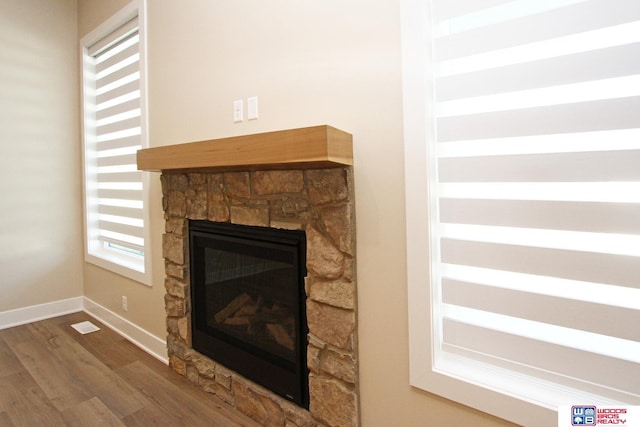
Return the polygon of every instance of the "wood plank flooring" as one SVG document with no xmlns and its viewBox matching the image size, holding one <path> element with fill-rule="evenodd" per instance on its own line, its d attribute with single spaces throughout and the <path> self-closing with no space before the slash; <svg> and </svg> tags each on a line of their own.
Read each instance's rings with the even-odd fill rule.
<svg viewBox="0 0 640 427">
<path fill-rule="evenodd" d="M 259 427 L 258 423 L 231 409 L 212 395 L 199 389 L 169 368 L 85 313 L 76 313 L 7 329 L 0 330 L 0 426 L 164 426 Z M 84 335 L 75 331 L 70 324 L 89 320 L 102 330 Z"/>
</svg>

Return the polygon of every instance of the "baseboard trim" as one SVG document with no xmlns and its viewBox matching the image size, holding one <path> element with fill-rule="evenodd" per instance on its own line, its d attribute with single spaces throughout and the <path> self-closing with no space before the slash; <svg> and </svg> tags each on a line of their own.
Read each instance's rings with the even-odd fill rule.
<svg viewBox="0 0 640 427">
<path fill-rule="evenodd" d="M 167 342 L 151 334 L 133 323 L 95 302 L 83 296 L 83 309 L 89 315 L 108 326 L 120 335 L 152 356 L 168 365 L 168 360 L 166 346 Z"/>
<path fill-rule="evenodd" d="M 0 330 L 33 322 L 72 313 L 78 312 L 83 310 L 83 297 L 75 297 L 67 299 L 11 310 L 0 312 Z"/>
</svg>

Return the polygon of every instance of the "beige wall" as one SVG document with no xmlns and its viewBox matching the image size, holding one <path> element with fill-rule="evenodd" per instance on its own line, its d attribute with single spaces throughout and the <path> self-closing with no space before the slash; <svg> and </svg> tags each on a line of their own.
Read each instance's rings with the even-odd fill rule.
<svg viewBox="0 0 640 427">
<path fill-rule="evenodd" d="M 75 297 L 82 296 L 82 238 L 80 150 L 78 120 L 78 66 L 77 53 L 76 0 L 0 0 L 0 189 L 0 312 Z"/>
<path fill-rule="evenodd" d="M 409 387 L 408 358 L 403 149 L 399 0 L 334 0 L 316 1 L 282 0 L 268 1 L 150 0 L 148 8 L 150 139 L 153 146 L 327 123 L 354 134 L 354 143 L 358 249 L 359 323 L 362 399 L 363 426 L 498 426 L 507 424 L 478 412 L 416 390 Z M 119 313 L 119 295 L 128 294 L 130 311 L 124 316 L 160 337 L 164 337 L 163 264 L 161 253 L 162 214 L 158 175 L 153 175 L 152 210 L 154 285 L 151 289 L 87 265 L 85 269 L 85 295 Z M 232 123 L 232 101 L 258 95 L 260 103 L 260 120 L 236 124 Z M 95 0 L 80 0 L 80 28 L 84 32 L 97 22 L 94 10 Z"/>
<path fill-rule="evenodd" d="M 79 38 L 81 38 L 94 29 L 107 19 L 129 3 L 129 0 L 78 0 L 78 8 L 77 21 Z"/>
</svg>

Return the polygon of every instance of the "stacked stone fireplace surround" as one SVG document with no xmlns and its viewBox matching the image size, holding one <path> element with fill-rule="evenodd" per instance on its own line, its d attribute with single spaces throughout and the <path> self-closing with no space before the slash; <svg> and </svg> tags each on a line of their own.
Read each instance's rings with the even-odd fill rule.
<svg viewBox="0 0 640 427">
<path fill-rule="evenodd" d="M 181 172 L 164 171 L 161 177 L 165 218 L 165 233 L 163 237 L 163 255 L 165 259 L 166 278 L 167 348 L 171 368 L 236 409 L 266 426 L 289 427 L 359 426 L 358 359 L 357 354 L 354 197 L 352 167 L 342 166 L 333 168 L 294 170 L 209 171 Z M 308 330 L 307 364 L 309 369 L 309 411 L 297 406 L 201 354 L 191 348 L 191 313 L 188 242 L 188 219 L 288 229 L 305 230 L 307 239 L 307 274 L 305 286 Z"/>
</svg>

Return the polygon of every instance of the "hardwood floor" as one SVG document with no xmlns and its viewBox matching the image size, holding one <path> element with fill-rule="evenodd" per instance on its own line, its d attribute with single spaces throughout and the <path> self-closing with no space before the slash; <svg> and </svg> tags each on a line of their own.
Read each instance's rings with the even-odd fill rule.
<svg viewBox="0 0 640 427">
<path fill-rule="evenodd" d="M 85 313 L 75 313 L 0 331 L 0 426 L 210 426 L 232 427 L 237 426 L 256 427 L 260 425 L 240 413 L 235 412 L 213 396 L 197 388 L 169 368 Z M 88 320 L 102 329 L 82 336 L 69 325 Z"/>
</svg>

